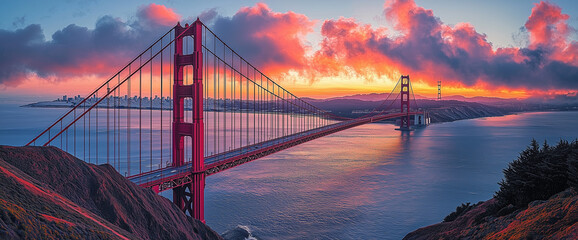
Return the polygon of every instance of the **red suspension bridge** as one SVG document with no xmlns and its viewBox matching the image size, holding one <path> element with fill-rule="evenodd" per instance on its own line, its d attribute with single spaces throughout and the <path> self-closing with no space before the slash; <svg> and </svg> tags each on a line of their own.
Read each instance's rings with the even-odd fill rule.
<svg viewBox="0 0 578 240">
<path fill-rule="evenodd" d="M 90 163 L 110 164 L 119 172 L 139 186 L 150 188 L 157 192 L 173 189 L 173 203 L 195 218 L 204 221 L 204 190 L 206 177 L 239 165 L 326 135 L 364 124 L 400 117 L 400 130 L 410 130 L 411 115 L 423 116 L 424 112 L 412 111 L 410 107 L 412 92 L 409 76 L 402 76 L 395 87 L 379 107 L 364 116 L 354 119 L 338 116 L 318 108 L 293 94 L 272 80 L 239 55 L 198 19 L 192 24 L 183 27 L 179 24 L 165 34 L 113 76 L 99 86 L 87 96 L 79 99 L 73 107 L 26 145 L 54 145 Z M 399 103 L 402 108 L 393 108 L 394 103 Z"/>
</svg>

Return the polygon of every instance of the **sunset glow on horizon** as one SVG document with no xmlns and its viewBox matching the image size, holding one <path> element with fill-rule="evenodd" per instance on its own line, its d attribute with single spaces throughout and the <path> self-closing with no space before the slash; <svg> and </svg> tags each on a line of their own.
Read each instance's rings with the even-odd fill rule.
<svg viewBox="0 0 578 240">
<path fill-rule="evenodd" d="M 412 0 L 388 0 L 375 7 L 382 9 L 381 18 L 390 25 L 380 26 L 353 18 L 336 16 L 328 19 L 315 19 L 298 12 L 277 10 L 263 2 L 238 8 L 232 16 L 222 15 L 219 8 L 200 9 L 200 19 L 232 48 L 273 80 L 299 97 L 326 98 L 358 94 L 389 93 L 401 75 L 410 75 L 415 95 L 433 98 L 437 96 L 437 82 L 442 81 L 442 95 L 480 96 L 508 98 L 551 97 L 558 94 L 576 97 L 578 90 L 578 44 L 574 16 L 553 2 L 543 1 L 535 2 L 520 30 L 525 46 L 494 47 L 487 36 L 470 23 L 446 24 L 433 11 L 420 6 Z M 9 30 L 0 29 L 0 93 L 24 95 L 84 95 L 106 80 L 179 21 L 188 23 L 197 18 L 163 4 L 152 3 L 133 7 L 133 17 L 126 20 L 103 13 L 92 27 L 70 24 L 51 35 L 43 30 L 42 23 L 21 24 Z"/>
</svg>

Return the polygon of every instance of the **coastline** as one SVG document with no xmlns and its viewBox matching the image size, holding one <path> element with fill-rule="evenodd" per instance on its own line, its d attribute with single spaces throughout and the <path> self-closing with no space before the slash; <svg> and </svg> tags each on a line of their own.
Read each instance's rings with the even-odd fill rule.
<svg viewBox="0 0 578 240">
<path fill-rule="evenodd" d="M 544 142 L 542 146 L 535 140 L 530 143 L 503 171 L 504 176 L 499 183 L 499 188 L 491 199 L 473 204 L 467 203 L 457 207 L 455 211 L 446 216 L 442 222 L 420 228 L 407 234 L 403 239 L 444 239 L 448 238 L 471 239 L 540 239 L 544 238 L 561 239 L 576 239 L 578 235 L 578 206 L 574 203 L 578 201 L 578 160 L 576 153 L 578 146 L 577 140 L 567 141 L 561 140 L 555 145 L 550 145 Z"/>
<path fill-rule="evenodd" d="M 546 111 L 516 111 L 508 113 L 503 115 L 491 116 L 483 116 L 480 118 L 487 117 L 489 118 L 496 117 L 507 115 L 514 115 L 526 113 L 537 112 L 556 112 L 551 109 L 550 109 Z M 415 229 L 417 229 L 417 227 L 415 228 L 410 229 L 412 230 L 407 230 L 405 233 L 407 233 Z M 397 239 L 399 239 L 404 236 L 402 235 Z M 449 213 L 449 211 L 448 212 L 444 212 L 445 214 Z M 221 228 L 221 232 L 223 231 Z M 452 206 L 455 207 L 455 205 Z M 483 198 L 486 199 L 488 198 Z M 258 231 L 257 233 L 259 233 Z"/>
<path fill-rule="evenodd" d="M 435 107 L 429 111 L 432 116 L 432 122 L 447 122 L 465 119 L 471 119 L 475 118 L 507 115 L 511 112 L 498 108 L 482 104 L 462 102 L 458 102 L 461 104 L 456 105 L 455 102 L 452 106 L 446 107 Z M 158 110 L 172 110 L 172 105 L 169 101 L 161 106 L 160 102 L 153 101 L 153 103 L 141 104 L 127 104 L 127 102 L 120 103 L 120 106 L 99 106 L 96 108 L 117 109 L 135 109 Z M 73 101 L 64 101 L 54 100 L 52 101 L 44 101 L 21 105 L 19 107 L 46 108 L 73 108 L 77 103 Z M 221 106 L 207 106 L 203 111 L 214 111 L 219 112 L 225 109 Z M 243 109 L 233 109 L 233 107 L 228 111 L 237 112 L 244 112 Z M 355 113 L 346 114 L 355 119 Z M 193 109 L 185 107 L 185 111 Z M 362 105 L 358 108 L 362 108 L 367 107 Z M 278 113 L 274 111 L 269 111 L 273 113 Z M 350 112 L 356 111 L 355 109 Z M 330 110 L 328 111 L 335 112 Z"/>
<path fill-rule="evenodd" d="M 568 107 L 562 106 L 556 107 L 550 106 L 542 108 L 536 106 L 523 110 L 513 110 L 508 107 L 502 107 L 483 104 L 479 103 L 465 102 L 452 100 L 453 105 L 448 107 L 436 107 L 428 110 L 433 123 L 453 122 L 454 121 L 490 117 L 495 117 L 520 114 L 524 113 L 541 112 L 553 112 L 574 111 L 578 111 L 578 106 Z M 45 101 L 21 105 L 18 107 L 45 108 L 56 108 L 60 109 L 65 108 L 73 108 L 76 103 L 72 102 L 55 101 Z M 108 107 L 104 106 L 96 108 L 107 109 L 132 109 L 155 110 L 172 110 L 172 105 L 160 106 L 160 104 L 145 104 L 140 107 L 137 104 L 129 106 L 114 106 Z M 222 112 L 222 109 L 210 109 L 208 108 L 203 111 L 212 112 Z M 246 112 L 241 109 L 236 109 L 231 112 Z M 185 110 L 190 110 L 193 108 L 185 108 Z M 270 112 L 274 114 L 279 112 Z M 384 122 L 393 122 L 387 120 Z M 457 102 L 460 104 L 455 104 Z"/>
</svg>

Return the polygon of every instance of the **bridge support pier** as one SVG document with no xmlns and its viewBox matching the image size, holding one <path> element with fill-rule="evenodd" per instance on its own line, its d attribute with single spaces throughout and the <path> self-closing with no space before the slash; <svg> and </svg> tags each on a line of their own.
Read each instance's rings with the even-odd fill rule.
<svg viewBox="0 0 578 240">
<path fill-rule="evenodd" d="M 430 120 L 428 112 L 427 112 L 424 110 L 420 110 L 421 113 L 419 114 L 414 115 L 414 126 L 421 127 L 426 126 L 430 124 Z"/>
<path fill-rule="evenodd" d="M 192 144 L 191 148 L 192 182 L 173 189 L 173 202 L 181 209 L 192 217 L 205 222 L 204 215 L 204 191 L 205 183 L 204 150 L 203 97 L 202 67 L 203 65 L 202 48 L 202 23 L 197 19 L 190 27 L 187 23 L 183 28 L 179 23 L 175 28 L 174 82 L 173 87 L 173 161 L 173 167 L 178 167 L 190 163 L 185 163 L 185 158 L 184 154 L 185 150 L 184 137 L 190 137 Z M 193 105 L 192 114 L 192 123 L 184 121 L 184 98 L 192 98 Z M 194 48 L 192 54 L 183 55 L 183 39 L 190 35 L 193 39 Z M 191 64 L 193 68 L 193 85 L 184 85 L 184 67 Z"/>
</svg>

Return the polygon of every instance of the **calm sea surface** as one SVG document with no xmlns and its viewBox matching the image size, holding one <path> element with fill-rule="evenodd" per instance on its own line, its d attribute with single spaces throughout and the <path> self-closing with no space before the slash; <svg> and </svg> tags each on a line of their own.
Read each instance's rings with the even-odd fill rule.
<svg viewBox="0 0 578 240">
<path fill-rule="evenodd" d="M 578 137 L 578 112 L 548 112 L 544 113 L 526 113 L 501 117 L 495 117 L 436 124 L 406 134 L 395 130 L 395 126 L 388 124 L 369 124 L 324 137 L 209 177 L 206 182 L 205 207 L 207 224 L 220 233 L 240 225 L 247 226 L 258 239 L 400 239 L 409 232 L 421 227 L 439 222 L 458 205 L 465 202 L 476 202 L 489 199 L 498 188 L 497 182 L 502 178 L 502 169 L 522 151 L 533 138 L 541 142 L 545 140 L 553 144 L 561 139 L 572 140 Z M 14 102 L 3 100 L 0 104 L 0 145 L 23 145 L 58 117 L 66 109 L 21 108 Z"/>
</svg>

